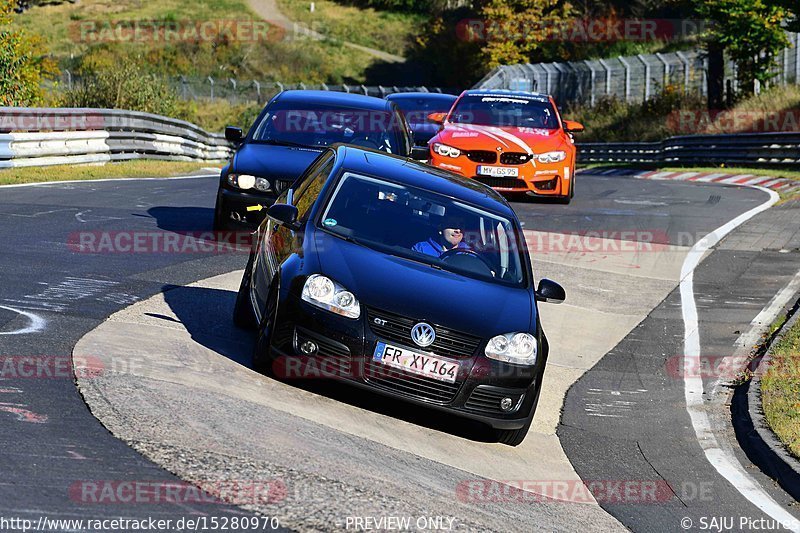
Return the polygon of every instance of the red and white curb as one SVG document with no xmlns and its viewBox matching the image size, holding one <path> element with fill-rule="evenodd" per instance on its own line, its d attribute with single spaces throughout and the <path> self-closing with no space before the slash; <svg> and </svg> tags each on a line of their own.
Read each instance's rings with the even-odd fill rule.
<svg viewBox="0 0 800 533">
<path fill-rule="evenodd" d="M 692 172 L 660 171 L 661 170 L 648 171 L 625 169 L 607 169 L 598 171 L 592 170 L 579 170 L 578 173 L 605 176 L 627 176 L 640 179 L 698 182 L 734 185 L 764 187 L 782 193 L 788 193 L 800 189 L 800 181 L 783 178 L 778 178 L 767 176 L 757 176 L 749 174 L 708 173 Z"/>
</svg>

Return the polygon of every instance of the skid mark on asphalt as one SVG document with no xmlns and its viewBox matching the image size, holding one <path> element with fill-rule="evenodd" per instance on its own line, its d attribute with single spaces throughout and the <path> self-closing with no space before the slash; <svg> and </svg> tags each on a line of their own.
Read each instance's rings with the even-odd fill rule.
<svg viewBox="0 0 800 533">
<path fill-rule="evenodd" d="M 21 421 L 33 423 L 46 423 L 48 419 L 46 415 L 41 415 L 33 412 L 25 408 L 25 404 L 4 403 L 4 402 L 0 404 L 0 411 L 10 413 L 16 415 L 18 420 Z"/>
<path fill-rule="evenodd" d="M 18 335 L 38 332 L 44 329 L 46 323 L 44 319 L 33 313 L 7 306 L 0 305 L 0 308 L 13 312 L 25 317 L 29 320 L 29 325 L 23 328 L 20 328 L 16 330 L 4 332 L 0 331 L 0 335 Z"/>
<path fill-rule="evenodd" d="M 39 414 L 29 410 L 26 404 L 11 402 L 0 402 L 0 412 L 5 412 L 15 415 L 18 421 L 33 423 L 46 423 L 49 418 L 45 415 Z M 0 389 L 0 394 L 19 394 L 23 393 L 22 389 L 15 387 L 5 387 Z"/>
<path fill-rule="evenodd" d="M 15 304 L 18 308 L 45 311 L 62 312 L 67 310 L 70 304 L 76 301 L 94 296 L 111 287 L 118 285 L 118 282 L 106 280 L 99 280 L 88 278 L 67 277 L 61 282 L 54 285 L 48 285 L 42 292 L 24 296 L 20 299 L 7 299 L 3 301 Z"/>
<path fill-rule="evenodd" d="M 637 404 L 637 401 L 628 401 L 636 399 L 636 395 L 640 395 L 648 392 L 647 389 L 629 390 L 616 390 L 588 389 L 587 393 L 592 396 L 586 403 L 584 409 L 589 416 L 601 417 L 624 418 L 628 417 Z M 626 399 L 610 399 L 606 397 L 616 398 L 628 398 Z"/>
</svg>

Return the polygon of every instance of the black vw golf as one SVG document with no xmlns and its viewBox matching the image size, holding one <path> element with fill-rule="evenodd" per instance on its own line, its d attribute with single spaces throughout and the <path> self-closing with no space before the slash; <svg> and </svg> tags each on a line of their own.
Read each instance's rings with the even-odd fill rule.
<svg viewBox="0 0 800 533">
<path fill-rule="evenodd" d="M 450 412 L 492 425 L 500 441 L 514 446 L 522 442 L 529 429 L 539 396 L 549 348 L 538 317 L 537 301 L 564 301 L 565 293 L 559 285 L 543 278 L 536 290 L 519 222 L 504 198 L 483 184 L 400 157 L 341 144 L 325 151 L 297 181 L 268 209 L 268 217 L 258 228 L 234 309 L 234 320 L 239 326 L 259 328 L 253 363 L 260 370 L 269 370 L 280 377 L 302 377 L 297 368 L 326 368 L 326 375 L 420 405 Z"/>
<path fill-rule="evenodd" d="M 374 97 L 328 91 L 292 90 L 279 93 L 264 108 L 245 137 L 241 129 L 233 127 L 226 128 L 226 139 L 239 145 L 232 159 L 221 173 L 214 215 L 214 228 L 218 230 L 255 227 L 265 216 L 257 211 L 247 211 L 248 207 L 269 204 L 305 171 L 325 147 L 338 143 L 346 143 L 405 156 L 410 155 L 412 148 L 412 139 L 408 124 L 396 104 Z"/>
</svg>

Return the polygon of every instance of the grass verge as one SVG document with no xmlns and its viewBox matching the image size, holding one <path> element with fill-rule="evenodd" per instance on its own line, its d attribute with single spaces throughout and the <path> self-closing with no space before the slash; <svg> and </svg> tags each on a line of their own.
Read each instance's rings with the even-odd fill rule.
<svg viewBox="0 0 800 533">
<path fill-rule="evenodd" d="M 796 321 L 789 331 L 773 347 L 770 366 L 761 381 L 762 406 L 767 422 L 781 441 L 794 456 L 800 459 L 800 321 Z"/>
<path fill-rule="evenodd" d="M 413 43 L 427 20 L 425 15 L 387 11 L 344 5 L 332 0 L 316 0 L 314 13 L 309 10 L 310 2 L 294 0 L 278 0 L 279 7 L 289 19 L 303 23 L 324 35 L 340 40 L 354 43 L 401 56 L 405 55 L 407 48 Z"/>
<path fill-rule="evenodd" d="M 209 0 L 188 4 L 183 0 L 82 0 L 78 3 L 37 6 L 15 17 L 13 24 L 39 36 L 61 68 L 76 74 L 84 67 L 116 65 L 124 57 L 139 58 L 153 74 L 174 79 L 183 74 L 198 83 L 190 87 L 199 94 L 209 94 L 209 86 L 200 82 L 210 75 L 218 81 L 217 91 L 223 91 L 227 78 L 235 78 L 243 85 L 253 79 L 264 82 L 277 80 L 284 83 L 333 84 L 364 80 L 366 70 L 377 60 L 368 54 L 333 42 L 308 39 L 265 40 L 254 38 L 247 33 L 248 23 L 261 19 L 250 10 L 245 0 Z M 167 39 L 167 34 L 144 31 L 135 39 L 124 28 L 134 21 L 178 24 L 182 32 Z M 232 23 L 241 28 L 241 33 L 193 37 L 188 29 L 208 21 L 214 21 L 212 28 Z"/>
<path fill-rule="evenodd" d="M 103 165 L 60 165 L 44 167 L 31 167 L 0 169 L 0 185 L 32 183 L 55 181 L 88 180 L 128 178 L 157 177 L 171 177 L 191 174 L 204 168 L 214 166 L 207 162 L 183 162 L 148 160 L 138 160 L 139 161 L 115 162 L 107 163 Z"/>
</svg>

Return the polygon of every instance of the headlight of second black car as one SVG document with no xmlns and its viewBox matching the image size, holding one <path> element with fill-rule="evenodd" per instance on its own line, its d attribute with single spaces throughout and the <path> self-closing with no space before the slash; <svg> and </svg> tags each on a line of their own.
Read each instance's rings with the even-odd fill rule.
<svg viewBox="0 0 800 533">
<path fill-rule="evenodd" d="M 245 190 L 254 189 L 263 192 L 268 192 L 272 186 L 267 179 L 246 174 L 240 174 L 232 173 L 228 175 L 227 180 L 228 184 L 238 189 Z"/>
<path fill-rule="evenodd" d="M 495 336 L 489 341 L 485 349 L 485 355 L 492 359 L 509 363 L 530 366 L 536 365 L 538 349 L 537 340 L 532 334 L 521 332 L 516 332 Z"/>
</svg>

